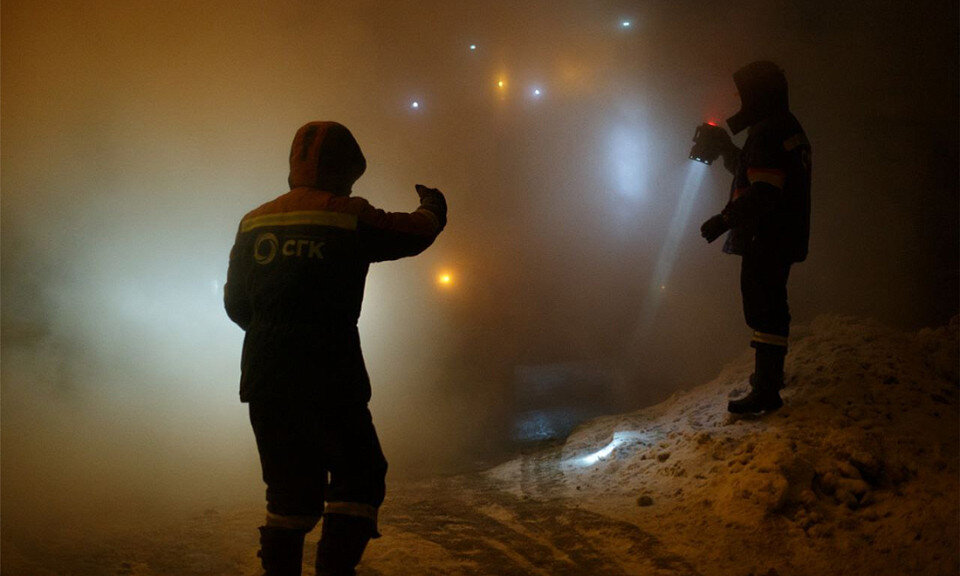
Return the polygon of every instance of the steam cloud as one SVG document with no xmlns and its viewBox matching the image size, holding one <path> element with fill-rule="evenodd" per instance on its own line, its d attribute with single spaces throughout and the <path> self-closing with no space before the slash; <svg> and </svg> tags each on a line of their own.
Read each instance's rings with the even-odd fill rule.
<svg viewBox="0 0 960 576">
<path fill-rule="evenodd" d="M 457 469 L 498 450 L 511 425 L 511 387 L 516 367 L 564 362 L 593 363 L 619 375 L 613 404 L 629 410 L 703 379 L 747 342 L 739 308 L 736 261 L 703 244 L 694 227 L 722 207 L 729 179 L 718 166 L 708 171 L 687 213 L 687 234 L 669 249 L 676 256 L 654 311 L 647 295 L 683 191 L 690 137 L 696 124 L 736 112 L 731 71 L 755 58 L 775 59 L 788 73 L 793 108 L 815 146 L 811 260 L 796 268 L 789 288 L 796 321 L 824 312 L 862 313 L 903 327 L 942 322 L 957 310 L 957 4 L 739 2 L 726 4 L 592 2 L 458 3 L 438 2 L 123 2 L 55 2 L 4 1 L 2 15 L 2 338 L 2 446 L 4 529 L 142 520 L 203 503 L 259 498 L 258 463 L 245 412 L 236 397 L 241 332 L 226 319 L 220 300 L 228 253 L 238 220 L 247 210 L 285 191 L 286 153 L 295 128 L 309 119 L 335 119 L 352 128 L 370 163 L 354 192 L 389 210 L 412 210 L 416 182 L 438 187 L 449 195 L 450 225 L 435 247 L 417 259 L 374 266 L 360 328 L 374 388 L 373 410 L 395 476 Z M 433 279 L 440 268 L 456 271 L 455 289 L 438 291 Z"/>
</svg>

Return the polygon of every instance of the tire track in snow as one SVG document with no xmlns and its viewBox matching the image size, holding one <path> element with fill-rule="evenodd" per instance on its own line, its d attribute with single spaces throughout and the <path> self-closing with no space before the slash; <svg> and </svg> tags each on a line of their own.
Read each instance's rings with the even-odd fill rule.
<svg viewBox="0 0 960 576">
<path fill-rule="evenodd" d="M 383 531 L 389 537 L 372 545 L 372 550 L 381 549 L 366 559 L 359 574 L 422 574 L 427 566 L 417 562 L 416 550 L 409 550 L 409 562 L 404 565 L 378 566 L 380 553 L 389 553 L 390 535 L 414 536 L 442 548 L 457 570 L 445 573 L 467 576 L 501 576 L 524 575 L 572 576 L 596 575 L 628 576 L 637 574 L 699 576 L 698 572 L 682 558 L 667 551 L 655 537 L 634 525 L 575 507 L 572 502 L 555 499 L 543 500 L 515 496 L 480 484 L 456 482 L 452 480 L 424 486 L 420 491 L 404 490 L 392 496 L 390 507 L 383 519 Z"/>
</svg>

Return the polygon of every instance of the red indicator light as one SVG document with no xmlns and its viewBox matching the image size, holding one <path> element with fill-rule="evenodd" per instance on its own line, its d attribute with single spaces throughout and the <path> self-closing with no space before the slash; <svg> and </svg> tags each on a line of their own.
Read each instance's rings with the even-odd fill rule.
<svg viewBox="0 0 960 576">
<path fill-rule="evenodd" d="M 712 126 L 719 126 L 719 124 L 717 122 L 713 121 L 708 121 L 707 123 Z"/>
</svg>

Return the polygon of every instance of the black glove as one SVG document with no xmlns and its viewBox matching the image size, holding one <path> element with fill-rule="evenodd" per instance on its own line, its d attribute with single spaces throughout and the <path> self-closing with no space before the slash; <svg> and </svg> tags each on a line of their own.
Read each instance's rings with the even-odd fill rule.
<svg viewBox="0 0 960 576">
<path fill-rule="evenodd" d="M 441 191 L 437 189 L 427 187 L 418 183 L 415 187 L 421 202 L 421 206 L 431 210 L 437 217 L 439 221 L 441 230 L 445 226 L 446 222 L 447 205 L 445 198 Z"/>
<path fill-rule="evenodd" d="M 419 197 L 422 201 L 427 197 L 434 196 L 438 195 L 442 197 L 443 196 L 440 190 L 428 187 L 424 185 L 420 184 L 416 184 L 415 187 Z"/>
<path fill-rule="evenodd" d="M 703 223 L 700 230 L 703 237 L 710 243 L 714 241 L 727 231 L 729 230 L 729 226 L 723 214 L 717 214 Z"/>
</svg>

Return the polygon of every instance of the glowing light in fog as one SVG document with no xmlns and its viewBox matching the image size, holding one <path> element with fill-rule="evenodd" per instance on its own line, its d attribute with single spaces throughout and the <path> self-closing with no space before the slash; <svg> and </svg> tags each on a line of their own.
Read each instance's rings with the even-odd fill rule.
<svg viewBox="0 0 960 576">
<path fill-rule="evenodd" d="M 417 101 L 413 101 L 410 106 L 411 106 L 412 109 L 417 109 L 420 107 L 420 103 Z"/>
<path fill-rule="evenodd" d="M 541 96 L 542 92 L 540 88 L 534 88 L 532 91 L 532 95 L 535 97 L 537 97 Z"/>
<path fill-rule="evenodd" d="M 442 287 L 450 287 L 453 283 L 453 277 L 451 273 L 447 272 L 443 272 L 438 275 L 436 280 L 438 285 Z"/>
<path fill-rule="evenodd" d="M 638 198 L 642 193 L 648 161 L 645 154 L 646 143 L 645 138 L 641 129 L 624 126 L 618 126 L 611 132 L 608 141 L 607 173 L 611 179 L 612 188 L 621 195 L 631 198 Z"/>
<path fill-rule="evenodd" d="M 469 47 L 469 48 L 471 51 L 475 51 L 477 49 L 477 45 L 475 44 L 471 44 Z"/>
<path fill-rule="evenodd" d="M 632 24 L 631 21 L 627 20 L 623 20 L 621 23 L 621 27 L 624 28 L 630 28 Z"/>
</svg>

